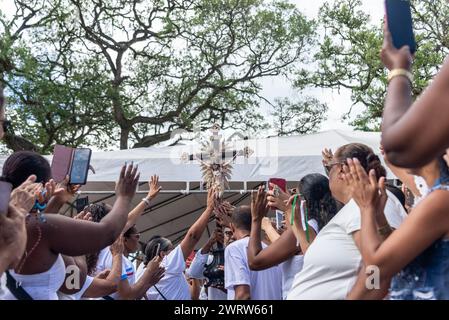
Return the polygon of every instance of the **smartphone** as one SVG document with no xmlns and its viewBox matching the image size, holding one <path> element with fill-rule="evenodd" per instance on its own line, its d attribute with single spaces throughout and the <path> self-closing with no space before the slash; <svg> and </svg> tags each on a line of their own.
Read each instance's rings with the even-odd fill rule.
<svg viewBox="0 0 449 320">
<path fill-rule="evenodd" d="M 386 12 L 386 21 L 389 30 L 392 36 L 394 46 L 398 49 L 402 48 L 403 46 L 408 45 L 412 54 L 416 53 L 416 43 L 414 34 L 413 30 L 413 26 L 410 2 L 409 0 L 386 0 L 385 4 Z"/>
<path fill-rule="evenodd" d="M 79 213 L 84 210 L 85 207 L 89 205 L 89 203 L 88 196 L 80 198 L 77 198 L 75 201 L 75 207 L 77 211 L 77 213 Z"/>
<path fill-rule="evenodd" d="M 8 212 L 8 209 L 10 200 L 10 196 L 12 189 L 12 184 L 8 182 L 4 181 L 0 181 L 0 214 L 4 214 L 5 216 Z"/>
<path fill-rule="evenodd" d="M 286 192 L 286 187 L 287 183 L 285 179 L 279 178 L 270 178 L 268 182 L 268 188 L 269 190 L 273 190 L 273 188 L 270 184 L 270 183 L 278 186 L 282 191 Z M 277 208 L 275 208 L 270 206 L 270 208 L 273 210 Z"/>
<path fill-rule="evenodd" d="M 72 163 L 71 167 L 70 178 L 70 184 L 75 184 L 84 185 L 87 183 L 87 179 L 90 162 L 91 156 L 91 150 L 87 148 L 80 148 L 74 150 Z"/>
<path fill-rule="evenodd" d="M 72 161 L 73 153 L 73 148 L 67 147 L 60 145 L 55 145 L 54 149 L 52 162 L 51 167 L 52 177 L 54 181 L 58 183 L 64 180 L 66 176 L 70 174 L 70 170 Z"/>
<path fill-rule="evenodd" d="M 160 248 L 161 244 L 159 242 L 156 247 L 156 252 L 155 257 L 159 256 Z"/>
<path fill-rule="evenodd" d="M 276 217 L 276 226 L 277 230 L 281 230 L 282 228 L 282 222 L 284 219 L 284 213 L 282 211 L 278 210 L 277 209 L 275 213 Z"/>
</svg>

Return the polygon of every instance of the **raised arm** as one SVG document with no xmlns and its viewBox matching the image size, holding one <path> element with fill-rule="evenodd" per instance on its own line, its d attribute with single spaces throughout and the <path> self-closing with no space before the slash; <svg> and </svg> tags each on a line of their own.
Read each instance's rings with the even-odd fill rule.
<svg viewBox="0 0 449 320">
<path fill-rule="evenodd" d="M 70 256 L 79 256 L 87 253 L 99 251 L 113 243 L 118 237 L 126 223 L 130 204 L 135 192 L 139 177 L 136 169 L 131 165 L 122 167 L 119 180 L 116 185 L 116 200 L 112 209 L 99 223 L 73 219 L 60 215 L 46 215 L 46 223 L 41 223 L 42 230 L 49 243 L 50 249 L 55 252 L 64 254 Z"/>
<path fill-rule="evenodd" d="M 287 229 L 280 237 L 279 239 L 266 248 L 262 249 L 260 232 L 261 228 L 261 219 L 265 214 L 264 200 L 259 192 L 263 192 L 258 190 L 257 196 L 253 194 L 252 201 L 252 218 L 251 233 L 248 248 L 248 263 L 251 270 L 263 270 L 271 267 L 283 262 L 293 256 L 298 252 L 298 248 L 296 246 L 296 239 L 291 229 Z M 257 197 L 259 202 L 257 205 Z"/>
<path fill-rule="evenodd" d="M 125 232 L 134 225 L 135 225 L 137 221 L 147 207 L 147 202 L 149 203 L 151 201 L 157 196 L 159 192 L 162 188 L 159 184 L 159 178 L 157 175 L 153 175 L 148 183 L 149 185 L 149 190 L 148 194 L 128 215 L 128 219 L 123 232 Z"/>
<path fill-rule="evenodd" d="M 210 218 L 213 212 L 215 201 L 215 193 L 211 188 L 208 192 L 207 201 L 207 206 L 205 210 L 194 224 L 191 226 L 186 235 L 180 244 L 183 253 L 185 261 L 186 260 L 197 244 L 206 228 Z"/>
<path fill-rule="evenodd" d="M 351 166 L 352 183 L 360 192 L 354 193 L 353 197 L 361 211 L 361 229 L 360 233 L 361 252 L 364 263 L 368 266 L 378 266 L 381 277 L 386 277 L 380 281 L 386 281 L 402 269 L 434 242 L 442 237 L 449 229 L 449 222 L 446 215 L 449 210 L 449 199 L 446 191 L 434 191 L 416 207 L 398 229 L 385 240 L 379 235 L 376 219 L 376 215 L 383 210 L 385 193 L 382 177 L 378 183 L 373 169 L 368 176 L 357 161 L 347 163 Z"/>
<path fill-rule="evenodd" d="M 160 266 L 161 259 L 159 256 L 155 256 L 148 264 L 144 271 L 144 273 L 134 285 L 130 285 L 127 279 L 124 279 L 119 282 L 118 289 L 119 294 L 122 299 L 130 300 L 134 300 L 143 298 L 149 288 L 150 288 L 156 284 L 164 277 L 165 269 Z"/>
<path fill-rule="evenodd" d="M 213 233 L 210 237 L 206 243 L 196 254 L 190 265 L 189 270 L 189 274 L 190 278 L 199 279 L 204 279 L 204 274 L 203 274 L 208 257 L 211 250 L 214 244 L 218 242 L 223 242 L 223 234 L 221 230 L 215 229 Z"/>
<path fill-rule="evenodd" d="M 57 184 L 53 182 L 55 184 L 50 186 L 53 189 L 52 196 L 48 202 L 46 208 L 44 212 L 47 213 L 57 213 L 62 209 L 63 205 L 71 201 L 75 195 L 79 190 L 81 186 L 79 185 L 73 185 L 69 184 L 69 176 L 65 176 L 67 177 L 61 182 Z"/>
<path fill-rule="evenodd" d="M 447 120 L 449 116 L 449 60 L 446 59 L 445 63 L 433 81 L 417 100 L 413 104 L 412 97 L 412 85 L 407 77 L 401 76 L 394 77 L 389 83 L 385 102 L 382 126 L 382 142 L 389 161 L 396 166 L 407 168 L 423 166 L 436 157 L 442 155 L 449 144 L 449 124 Z M 387 27 L 385 27 L 385 37 L 381 57 L 384 64 L 389 70 L 400 69 L 411 70 L 412 58 L 408 47 L 404 47 L 398 50 L 393 45 L 391 35 Z"/>
<path fill-rule="evenodd" d="M 308 226 L 308 235 L 304 230 L 302 224 L 300 209 L 300 198 L 296 203 L 296 205 L 293 220 L 293 225 L 290 226 L 295 236 L 297 242 L 300 245 L 302 253 L 305 254 L 307 251 L 310 245 L 316 237 L 316 232 L 312 227 Z M 292 205 L 295 196 L 292 196 L 288 202 L 288 208 L 286 212 L 286 218 L 291 220 L 292 209 Z M 307 206 L 307 202 L 303 205 Z M 287 226 L 290 222 L 289 220 Z"/>
<path fill-rule="evenodd" d="M 268 217 L 264 217 L 261 222 L 261 228 L 265 233 L 267 236 L 270 242 L 273 243 L 279 239 L 280 237 L 280 235 L 271 222 L 271 221 Z"/>
<path fill-rule="evenodd" d="M 124 242 L 123 236 L 120 236 L 109 248 L 111 252 L 112 258 L 112 266 L 111 270 L 106 269 L 95 277 L 92 283 L 86 291 L 84 292 L 83 297 L 88 298 L 100 298 L 111 294 L 117 291 L 118 284 L 121 280 L 122 268 L 122 259 L 124 247 L 123 240 Z"/>
</svg>

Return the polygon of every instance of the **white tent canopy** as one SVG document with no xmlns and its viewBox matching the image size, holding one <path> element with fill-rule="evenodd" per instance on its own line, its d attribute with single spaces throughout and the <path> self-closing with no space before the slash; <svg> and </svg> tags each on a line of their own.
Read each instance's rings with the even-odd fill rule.
<svg viewBox="0 0 449 320">
<path fill-rule="evenodd" d="M 134 199 L 133 206 L 138 203 L 148 190 L 147 180 L 153 174 L 158 174 L 164 191 L 154 201 L 151 208 L 140 219 L 137 226 L 142 235 L 143 243 L 155 234 L 165 236 L 175 241 L 179 241 L 204 210 L 206 193 L 201 191 L 201 172 L 197 161 L 181 162 L 182 153 L 195 154 L 200 152 L 198 143 L 186 146 L 155 147 L 106 152 L 93 152 L 91 163 L 97 174 L 89 173 L 89 183 L 82 188 L 82 196 L 88 195 L 90 202 L 103 201 L 112 205 L 114 198 L 114 185 L 123 164 L 131 161 L 138 165 L 141 173 L 141 182 L 138 193 Z M 309 135 L 238 141 L 231 143 L 231 149 L 239 151 L 246 146 L 255 152 L 248 158 L 238 157 L 233 165 L 231 191 L 226 193 L 224 198 L 237 205 L 249 203 L 249 194 L 245 191 L 251 189 L 273 177 L 286 179 L 291 187 L 304 176 L 310 173 L 324 173 L 321 152 L 324 148 L 330 148 L 335 151 L 338 147 L 350 143 L 358 142 L 368 145 L 377 153 L 379 152 L 380 132 L 353 132 L 332 130 Z M 212 232 L 216 223 L 211 221 L 207 232 Z M 4 163 L 5 157 L 1 157 L 0 164 Z M 207 238 L 205 234 L 201 244 Z"/>
</svg>

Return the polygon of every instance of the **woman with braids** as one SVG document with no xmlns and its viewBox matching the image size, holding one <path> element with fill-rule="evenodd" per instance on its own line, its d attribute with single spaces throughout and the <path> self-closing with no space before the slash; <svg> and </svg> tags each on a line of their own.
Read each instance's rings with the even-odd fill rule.
<svg viewBox="0 0 449 320">
<path fill-rule="evenodd" d="M 335 200 L 332 197 L 329 187 L 329 180 L 324 176 L 320 174 L 308 174 L 300 180 L 296 189 L 299 190 L 300 197 L 307 202 L 309 217 L 309 241 L 298 241 L 295 236 L 296 230 L 290 224 L 291 205 L 286 205 L 290 195 L 279 189 L 277 193 L 272 190 L 268 191 L 267 196 L 267 204 L 284 212 L 288 221 L 286 221 L 287 230 L 274 242 L 263 250 L 261 242 L 260 233 L 262 225 L 262 220 L 266 214 L 266 210 L 256 211 L 253 206 L 251 233 L 248 250 L 248 259 L 250 270 L 263 270 L 274 266 L 280 264 L 282 271 L 282 283 L 283 299 L 286 299 L 292 285 L 293 279 L 298 272 L 302 269 L 304 256 L 309 246 L 318 233 L 337 212 Z"/>
<path fill-rule="evenodd" d="M 175 247 L 170 240 L 159 236 L 155 236 L 149 240 L 145 247 L 145 259 L 137 271 L 137 277 L 138 279 L 144 275 L 150 261 L 159 258 L 162 260 L 161 264 L 165 269 L 165 274 L 158 284 L 153 286 L 147 290 L 145 297 L 148 300 L 191 300 L 191 296 L 188 283 L 184 274 L 186 267 L 186 261 L 200 239 L 213 213 L 215 202 L 215 193 L 211 188 L 208 193 L 206 209 L 190 228 L 180 244 Z"/>
<path fill-rule="evenodd" d="M 360 162 L 356 159 L 348 159 L 345 177 L 353 191 L 353 198 L 361 209 L 361 254 L 366 265 L 376 265 L 380 273 L 380 290 L 368 290 L 364 284 L 366 275 L 361 273 L 358 281 L 348 298 L 353 299 L 383 299 L 389 290 L 390 299 L 409 300 L 422 300 L 449 299 L 449 193 L 449 171 L 442 155 L 423 167 L 411 170 L 411 173 L 423 177 L 430 191 L 412 211 L 404 222 L 389 238 L 382 242 L 376 231 L 375 217 L 384 210 L 386 193 L 384 178 L 378 179 L 372 171 L 367 174 L 362 168 Z"/>
<path fill-rule="evenodd" d="M 325 165 L 329 178 L 329 185 L 333 198 L 345 205 L 320 231 L 307 249 L 304 259 L 303 269 L 294 278 L 292 288 L 287 298 L 291 300 L 304 299 L 332 299 L 336 300 L 345 299 L 357 278 L 357 273 L 362 263 L 360 251 L 361 246 L 360 237 L 360 209 L 352 198 L 352 189 L 347 185 L 343 168 L 348 158 L 358 158 L 365 171 L 373 170 L 378 177 L 385 176 L 386 172 L 379 159 L 368 146 L 362 144 L 354 143 L 340 147 Z M 376 228 L 383 238 L 387 237 L 393 228 L 398 228 L 407 215 L 398 200 L 391 193 L 388 198 L 385 214 L 379 213 L 376 217 Z"/>
<path fill-rule="evenodd" d="M 9 272 L 14 282 L 16 290 L 2 298 L 9 299 L 26 298 L 31 299 L 54 300 L 58 299 L 57 292 L 63 283 L 65 276 L 65 265 L 61 255 L 78 256 L 97 251 L 113 243 L 125 226 L 130 204 L 135 192 L 139 177 L 136 167 L 126 165 L 122 167 L 116 187 L 117 198 L 108 216 L 99 223 L 94 223 L 86 221 L 73 219 L 65 216 L 52 214 L 29 214 L 26 219 L 27 243 L 24 255 L 17 267 Z M 51 172 L 50 166 L 46 159 L 34 152 L 21 151 L 13 154 L 6 160 L 3 166 L 3 177 L 13 184 L 13 188 L 17 188 L 31 175 L 35 175 L 37 183 L 46 183 L 50 180 Z"/>
</svg>

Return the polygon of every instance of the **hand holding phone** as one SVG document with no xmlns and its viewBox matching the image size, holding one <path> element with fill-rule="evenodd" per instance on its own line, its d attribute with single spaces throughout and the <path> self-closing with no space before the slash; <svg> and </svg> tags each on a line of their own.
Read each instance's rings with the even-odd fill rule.
<svg viewBox="0 0 449 320">
<path fill-rule="evenodd" d="M 77 185 L 85 185 L 87 182 L 88 171 L 90 166 L 91 154 L 91 150 L 87 148 L 79 148 L 75 149 L 59 145 L 55 145 L 51 168 L 53 179 L 58 183 L 62 182 L 69 175 L 69 183 Z"/>
<path fill-rule="evenodd" d="M 413 29 L 410 0 L 386 0 L 385 4 L 386 10 L 386 23 L 392 37 L 393 44 L 396 49 L 400 49 L 405 46 L 409 47 L 412 54 L 416 53 L 416 43 L 414 34 Z"/>
<path fill-rule="evenodd" d="M 278 210 L 277 209 L 275 213 L 276 215 L 276 226 L 277 230 L 281 230 L 282 228 L 282 223 L 285 219 L 284 218 L 284 213 L 282 211 Z"/>
<path fill-rule="evenodd" d="M 157 243 L 155 257 L 159 257 L 160 247 L 161 247 L 161 243 Z"/>
</svg>

